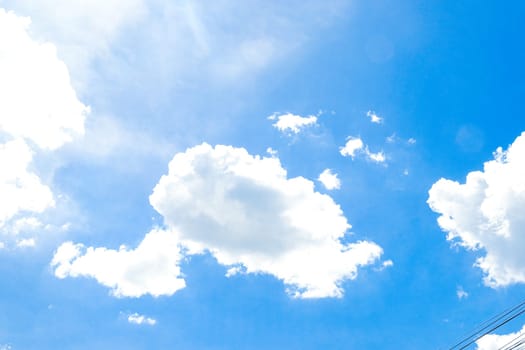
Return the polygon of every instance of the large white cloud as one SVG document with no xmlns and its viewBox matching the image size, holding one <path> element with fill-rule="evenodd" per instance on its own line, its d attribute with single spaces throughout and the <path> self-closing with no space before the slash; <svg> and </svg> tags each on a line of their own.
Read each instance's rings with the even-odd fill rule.
<svg viewBox="0 0 525 350">
<path fill-rule="evenodd" d="M 178 240 L 192 254 L 208 251 L 222 264 L 230 267 L 229 276 L 238 272 L 255 273 L 268 273 L 284 281 L 290 294 L 299 297 L 333 297 L 342 295 L 341 281 L 356 278 L 358 267 L 373 263 L 382 255 L 382 249 L 375 243 L 364 241 L 347 244 L 341 242 L 350 227 L 340 208 L 329 196 L 315 192 L 313 182 L 301 177 L 289 178 L 277 158 L 263 158 L 251 155 L 244 149 L 227 146 L 202 144 L 175 155 L 169 166 L 169 173 L 161 178 L 150 197 L 150 202 L 157 211 L 163 215 L 167 225 L 178 233 Z"/>
<path fill-rule="evenodd" d="M 358 268 L 376 262 L 382 254 L 382 249 L 376 243 L 365 241 L 342 243 L 341 239 L 348 240 L 347 231 L 350 227 L 339 206 L 328 196 L 314 191 L 314 183 L 302 177 L 288 178 L 277 157 L 265 158 L 250 155 L 245 149 L 219 145 L 214 148 L 206 143 L 177 154 L 169 164 L 169 173 L 161 178 L 150 197 L 151 204 L 165 219 L 166 231 L 158 230 L 151 231 L 136 249 L 85 248 L 81 245 L 67 242 L 58 249 L 51 264 L 57 277 L 90 277 L 110 288 L 115 296 L 170 295 L 185 286 L 178 264 L 182 253 L 188 255 L 210 252 L 222 264 L 228 267 L 228 277 L 238 273 L 267 273 L 279 278 L 286 284 L 291 295 L 304 298 L 339 297 L 344 293 L 340 283 L 347 279 L 356 279 Z"/>
<path fill-rule="evenodd" d="M 484 252 L 485 255 L 478 258 L 475 264 L 485 272 L 484 283 L 492 287 L 496 287 L 525 282 L 525 256 L 522 249 L 525 245 L 525 132 L 504 152 L 500 146 L 494 154 L 494 159 L 485 163 L 482 171 L 474 171 L 469 173 L 464 184 L 442 178 L 434 184 L 429 192 L 428 204 L 432 210 L 440 214 L 438 221 L 439 226 L 448 233 L 447 239 L 456 241 L 466 249 Z"/>
<path fill-rule="evenodd" d="M 236 84 L 286 56 L 307 40 L 309 35 L 329 23 L 346 4 L 338 0 L 331 0 L 321 3 L 311 0 L 293 1 L 286 4 L 256 0 L 247 2 L 227 0 L 206 1 L 162 0 L 151 1 L 141 0 L 78 0 L 65 2 L 61 0 L 1 0 L 4 6 L 31 17 L 40 36 L 58 44 L 60 54 L 74 73 L 76 86 L 89 88 L 93 74 L 100 69 L 111 75 L 111 82 L 125 84 L 128 89 L 140 78 L 142 84 L 154 82 L 157 91 L 161 84 L 184 83 L 189 79 L 194 83 L 196 78 L 209 82 L 231 82 Z"/>
<path fill-rule="evenodd" d="M 122 246 L 117 250 L 90 247 L 86 248 L 82 245 L 69 242 L 63 243 L 57 250 L 51 263 L 55 269 L 54 273 L 58 278 L 75 277 L 89 277 L 94 278 L 101 284 L 111 288 L 112 294 L 118 297 L 139 297 L 145 294 L 156 296 L 165 295 L 170 295 L 185 287 L 185 282 L 181 275 L 179 264 L 181 257 L 176 236 L 171 232 L 159 230 L 154 230 L 147 234 L 137 248 L 132 249 Z"/>
<path fill-rule="evenodd" d="M 74 136 L 83 133 L 84 121 L 88 108 L 79 101 L 71 85 L 68 70 L 64 63 L 57 57 L 55 47 L 49 43 L 40 43 L 33 40 L 28 33 L 29 19 L 18 17 L 13 13 L 0 10 L 0 132 L 6 133 L 13 137 L 21 137 L 33 142 L 42 148 L 53 150 L 72 140 Z"/>
<path fill-rule="evenodd" d="M 36 153 L 41 150 L 50 151 L 55 150 L 83 132 L 85 118 L 89 108 L 79 101 L 70 83 L 68 70 L 64 63 L 57 57 L 55 48 L 52 44 L 35 41 L 29 34 L 30 20 L 6 11 L 0 8 L 0 141 L 0 197 L 0 230 L 17 234 L 23 222 L 40 222 L 34 216 L 55 205 L 55 199 L 51 190 L 40 178 L 33 162 Z M 31 242 L 31 237 L 22 242 Z"/>
</svg>

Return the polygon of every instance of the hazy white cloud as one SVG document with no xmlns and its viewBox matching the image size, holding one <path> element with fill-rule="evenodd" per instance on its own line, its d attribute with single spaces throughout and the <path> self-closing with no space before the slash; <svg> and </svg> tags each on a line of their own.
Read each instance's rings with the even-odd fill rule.
<svg viewBox="0 0 525 350">
<path fill-rule="evenodd" d="M 128 315 L 127 319 L 129 323 L 133 324 L 142 325 L 147 325 L 152 326 L 156 325 L 157 321 L 157 320 L 137 313 L 133 313 L 133 314 Z"/>
<path fill-rule="evenodd" d="M 359 267 L 371 264 L 380 258 L 383 250 L 377 244 L 365 241 L 344 244 L 339 240 L 346 236 L 350 227 L 340 208 L 329 196 L 315 192 L 313 182 L 301 177 L 287 179 L 286 171 L 276 157 L 266 158 L 250 155 L 245 149 L 226 146 L 202 144 L 175 155 L 169 166 L 169 172 L 161 178 L 150 197 L 151 204 L 165 218 L 165 224 L 175 232 L 179 241 L 190 255 L 208 251 L 223 265 L 229 267 L 228 276 L 238 273 L 268 273 L 282 280 L 287 285 L 289 294 L 298 297 L 337 297 L 343 294 L 341 284 L 344 280 L 356 278 Z"/>
<path fill-rule="evenodd" d="M 331 169 L 326 169 L 319 175 L 318 179 L 323 185 L 327 190 L 341 189 L 340 188 L 341 184 L 337 174 L 333 173 L 332 173 Z"/>
<path fill-rule="evenodd" d="M 517 349 L 513 346 L 522 341 L 525 339 L 521 336 L 525 333 L 525 325 L 521 330 L 516 332 L 502 335 L 494 334 L 489 334 L 476 341 L 477 350 L 497 350 L 505 348 L 506 349 Z"/>
<path fill-rule="evenodd" d="M 61 56 L 75 74 L 83 78 L 87 76 L 90 64 L 95 57 L 103 57 L 108 58 L 111 49 L 111 45 L 119 36 L 122 29 L 131 24 L 143 18 L 147 11 L 144 0 L 100 0 L 80 1 L 42 0 L 38 1 L 26 0 L 3 0 L 4 6 L 22 15 L 31 17 L 35 34 L 40 39 L 51 40 L 57 45 Z"/>
<path fill-rule="evenodd" d="M 71 85 L 68 70 L 64 63 L 57 58 L 55 46 L 49 43 L 41 43 L 35 41 L 28 35 L 29 19 L 16 16 L 14 13 L 0 9 L 0 78 L 0 127 L 0 131 L 9 135 L 14 138 L 22 137 L 45 149 L 55 149 L 72 140 L 75 136 L 83 133 L 84 120 L 89 108 L 79 101 Z"/>
<path fill-rule="evenodd" d="M 369 110 L 366 115 L 369 117 L 371 122 L 374 123 L 379 124 L 383 123 L 383 118 L 378 116 L 376 113 L 376 112 Z"/>
<path fill-rule="evenodd" d="M 290 133 L 297 134 L 303 129 L 307 127 L 316 125 L 317 121 L 317 117 L 312 115 L 305 117 L 303 117 L 289 113 L 280 115 L 274 114 L 267 118 L 270 120 L 277 120 L 273 125 L 275 128 L 284 133 Z"/>
<path fill-rule="evenodd" d="M 456 290 L 456 294 L 458 299 L 464 299 L 468 297 L 469 295 L 469 293 L 464 290 L 462 286 L 458 286 Z"/>
<path fill-rule="evenodd" d="M 90 247 L 86 249 L 83 245 L 70 242 L 63 243 L 56 251 L 51 264 L 54 269 L 55 276 L 59 278 L 74 277 L 88 277 L 96 279 L 99 283 L 110 288 L 113 295 L 119 297 L 139 297 L 146 294 L 156 297 L 162 295 L 170 295 L 185 287 L 185 282 L 181 275 L 179 264 L 181 257 L 176 235 L 168 231 L 154 230 L 147 234 L 137 248 L 132 249 L 122 246 L 117 250 Z"/>
<path fill-rule="evenodd" d="M 57 44 L 60 55 L 72 70 L 76 86 L 85 90 L 93 88 L 93 77 L 103 71 L 111 76 L 112 84 L 123 84 L 130 88 L 137 79 L 147 87 L 156 86 L 155 90 L 198 80 L 239 84 L 240 81 L 248 79 L 273 63 L 285 58 L 308 40 L 309 34 L 319 30 L 337 16 L 346 4 L 338 0 L 329 0 L 321 4 L 312 0 L 295 1 L 285 4 L 260 1 L 240 2 L 228 0 L 206 1 L 160 0 L 156 1 L 134 0 L 100 0 L 65 2 L 58 0 L 2 0 L 3 5 L 33 19 L 35 30 L 40 36 Z M 103 65 L 93 64 L 103 61 Z"/>
<path fill-rule="evenodd" d="M 17 246 L 21 248 L 34 247 L 36 244 L 36 242 L 34 238 L 30 238 L 26 239 L 22 239 L 18 241 L 17 242 Z"/>
<path fill-rule="evenodd" d="M 465 184 L 442 178 L 434 184 L 429 192 L 428 204 L 432 210 L 439 214 L 438 224 L 447 234 L 447 239 L 456 242 L 467 249 L 477 251 L 484 255 L 477 259 L 476 264 L 485 274 L 484 283 L 489 286 L 496 287 L 525 282 L 525 256 L 522 249 L 525 244 L 525 216 L 523 212 L 525 205 L 525 134 L 523 132 L 505 152 L 500 146 L 494 154 L 494 159 L 485 163 L 482 171 L 475 171 L 468 173 Z"/>
<path fill-rule="evenodd" d="M 340 154 L 344 156 L 349 156 L 353 158 L 355 157 L 356 153 L 364 148 L 364 144 L 362 140 L 360 138 L 356 137 L 348 137 L 345 146 L 340 148 Z"/>
</svg>

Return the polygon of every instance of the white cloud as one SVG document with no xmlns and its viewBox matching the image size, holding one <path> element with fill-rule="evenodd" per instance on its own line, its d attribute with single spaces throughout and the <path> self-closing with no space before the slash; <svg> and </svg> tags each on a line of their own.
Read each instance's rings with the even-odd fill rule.
<svg viewBox="0 0 525 350">
<path fill-rule="evenodd" d="M 368 147 L 365 148 L 365 153 L 368 158 L 369 159 L 375 162 L 382 163 L 386 161 L 386 157 L 384 153 L 382 151 L 375 153 L 369 151 Z"/>
<path fill-rule="evenodd" d="M 469 295 L 469 293 L 464 290 L 462 286 L 458 286 L 456 290 L 456 294 L 458 299 L 460 299 L 460 300 L 468 297 Z"/>
<path fill-rule="evenodd" d="M 383 123 L 383 118 L 378 116 L 375 111 L 368 111 L 366 115 L 369 117 L 371 122 L 374 123 L 379 124 Z"/>
<path fill-rule="evenodd" d="M 84 120 L 90 109 L 79 101 L 71 84 L 67 67 L 57 56 L 55 47 L 52 43 L 36 41 L 29 29 L 31 20 L 0 9 L 0 102 L 0 145 L 0 225 L 3 233 L 9 232 L 16 235 L 20 232 L 35 229 L 35 225 L 39 220 L 38 216 L 48 209 L 56 205 L 55 198 L 50 188 L 41 180 L 33 158 L 49 156 L 49 151 L 54 151 L 84 132 Z M 35 240 L 29 237 L 18 241 L 17 245 L 26 246 Z M 38 164 L 45 168 L 47 164 L 39 159 Z"/>
<path fill-rule="evenodd" d="M 55 202 L 51 190 L 43 184 L 37 175 L 29 171 L 28 167 L 32 160 L 32 152 L 25 142 L 21 140 L 14 140 L 0 145 L 0 166 L 2 170 L 0 173 L 0 229 L 4 226 L 8 220 L 14 218 L 17 214 L 25 212 L 40 213 L 49 208 L 54 206 Z"/>
<path fill-rule="evenodd" d="M 358 268 L 374 263 L 382 255 L 382 249 L 377 244 L 366 241 L 344 244 L 339 240 L 347 235 L 349 225 L 340 208 L 329 196 L 315 192 L 313 182 L 301 177 L 289 179 L 277 158 L 264 158 L 250 155 L 245 149 L 219 145 L 213 148 L 209 145 L 203 144 L 176 155 L 169 165 L 169 173 L 161 178 L 150 197 L 151 204 L 164 217 L 166 225 L 175 231 L 181 244 L 186 248 L 189 255 L 209 251 L 221 265 L 229 266 L 228 276 L 239 272 L 254 273 L 267 273 L 275 276 L 286 284 L 291 295 L 304 298 L 315 297 L 337 297 L 342 295 L 341 283 L 347 279 L 356 279 Z"/>
<path fill-rule="evenodd" d="M 447 240 L 455 241 L 467 249 L 486 254 L 476 260 L 476 264 L 485 274 L 484 283 L 492 287 L 505 286 L 516 283 L 525 283 L 525 256 L 522 249 L 525 244 L 525 216 L 523 212 L 525 205 L 525 132 L 504 152 L 500 147 L 494 154 L 494 159 L 485 163 L 482 171 L 474 171 L 469 173 L 464 184 L 442 178 L 434 184 L 429 192 L 428 204 L 433 211 L 440 214 L 438 224 L 447 234 Z"/>
<path fill-rule="evenodd" d="M 22 239 L 17 242 L 17 246 L 21 248 L 33 247 L 37 244 L 36 243 L 34 238 L 29 238 L 27 239 Z"/>
<path fill-rule="evenodd" d="M 113 295 L 120 297 L 139 297 L 146 294 L 156 297 L 162 295 L 170 295 L 185 287 L 185 282 L 181 275 L 179 264 L 181 256 L 175 234 L 167 231 L 154 230 L 147 234 L 141 243 L 134 249 L 129 249 L 123 246 L 117 250 L 90 247 L 86 249 L 83 245 L 70 242 L 63 243 L 56 251 L 51 264 L 54 269 L 55 276 L 59 278 L 74 277 L 89 277 L 94 278 L 101 284 L 110 288 Z"/>
<path fill-rule="evenodd" d="M 343 156 L 349 156 L 353 159 L 359 154 L 364 154 L 366 158 L 370 160 L 378 163 L 382 163 L 386 161 L 386 157 L 383 151 L 374 153 L 370 151 L 367 145 L 365 145 L 361 138 L 357 137 L 353 137 L 349 136 L 345 145 L 345 146 L 340 148 L 340 154 Z"/>
<path fill-rule="evenodd" d="M 364 144 L 362 140 L 360 138 L 356 137 L 348 137 L 345 146 L 340 148 L 340 154 L 344 156 L 349 156 L 353 158 L 355 157 L 356 153 L 364 148 Z"/>
<path fill-rule="evenodd" d="M 278 151 L 273 149 L 274 148 L 268 147 L 266 150 L 266 151 L 270 156 L 274 157 L 278 155 Z"/>
<path fill-rule="evenodd" d="M 378 271 L 383 271 L 388 268 L 393 266 L 394 264 L 392 260 L 385 260 L 387 261 L 383 261 L 381 265 L 374 270 Z"/>
<path fill-rule="evenodd" d="M 127 319 L 129 323 L 133 324 L 142 325 L 148 325 L 152 326 L 156 325 L 157 321 L 157 320 L 137 313 L 133 313 L 133 314 L 128 315 Z"/>
<path fill-rule="evenodd" d="M 318 179 L 323 185 L 327 190 L 340 189 L 341 184 L 337 174 L 332 173 L 331 169 L 326 169 L 319 175 Z"/>
<path fill-rule="evenodd" d="M 93 58 L 99 56 L 108 56 L 112 42 L 117 39 L 122 29 L 128 25 L 141 19 L 148 12 L 143 0 L 85 0 L 79 1 L 43 0 L 38 1 L 26 0 L 4 0 L 5 6 L 19 13 L 32 18 L 35 31 L 40 38 L 51 40 L 58 45 L 60 55 L 73 70 L 75 74 L 85 75 Z"/>
<path fill-rule="evenodd" d="M 0 77 L 0 100 L 0 132 L 6 133 L 15 138 L 21 137 L 33 142 L 42 148 L 53 150 L 72 140 L 75 135 L 82 134 L 85 117 L 89 109 L 79 101 L 70 83 L 69 74 L 65 64 L 57 58 L 55 47 L 49 43 L 40 43 L 33 40 L 28 33 L 29 19 L 19 17 L 12 13 L 0 9 Z"/>
<path fill-rule="evenodd" d="M 57 44 L 60 55 L 72 70 L 77 88 L 92 89 L 101 71 L 111 76 L 111 83 L 123 85 L 128 89 L 138 80 L 148 89 L 154 85 L 156 94 L 162 88 L 202 80 L 206 83 L 227 82 L 236 84 L 253 76 L 276 61 L 287 57 L 309 39 L 309 33 L 317 31 L 337 16 L 346 4 L 338 0 L 329 0 L 321 4 L 312 0 L 294 1 L 290 4 L 271 3 L 257 0 L 247 3 L 228 0 L 208 1 L 160 0 L 156 1 L 134 0 L 86 0 L 65 2 L 61 0 L 2 0 L 5 6 L 33 19 L 35 29 L 40 36 Z"/>
<path fill-rule="evenodd" d="M 317 117 L 312 115 L 305 117 L 303 117 L 289 113 L 280 115 L 274 114 L 268 117 L 269 120 L 278 120 L 272 125 L 280 131 L 286 133 L 290 133 L 297 134 L 303 129 L 307 127 L 316 125 L 317 121 Z"/>
<path fill-rule="evenodd" d="M 525 332 L 525 325 L 520 331 L 503 335 L 493 334 L 489 334 L 476 341 L 477 350 L 497 350 L 505 348 L 506 349 L 514 349 L 516 348 L 511 346 L 518 344 L 516 343 L 524 340 L 522 336 Z"/>
<path fill-rule="evenodd" d="M 383 265 L 382 263 L 383 268 L 392 267 L 394 264 L 392 260 L 387 260 L 383 262 Z"/>
</svg>

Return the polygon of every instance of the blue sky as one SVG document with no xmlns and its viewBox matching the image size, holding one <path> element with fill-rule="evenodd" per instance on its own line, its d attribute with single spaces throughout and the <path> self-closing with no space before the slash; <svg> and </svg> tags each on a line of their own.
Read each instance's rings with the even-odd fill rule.
<svg viewBox="0 0 525 350">
<path fill-rule="evenodd" d="M 525 138 L 520 102 L 523 98 L 524 56 L 522 2 L 428 1 L 229 1 L 106 0 L 61 2 L 57 0 L 0 0 L 0 276 L 0 349 L 270 349 L 446 349 L 481 322 L 524 299 L 525 263 L 521 248 L 525 243 Z M 522 330 L 525 321 L 518 319 L 472 347 L 484 350 L 497 349 Z"/>
</svg>

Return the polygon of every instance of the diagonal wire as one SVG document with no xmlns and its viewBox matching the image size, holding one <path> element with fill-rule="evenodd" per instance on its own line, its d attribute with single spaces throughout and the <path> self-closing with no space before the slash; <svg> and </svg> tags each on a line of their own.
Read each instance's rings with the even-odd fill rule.
<svg viewBox="0 0 525 350">
<path fill-rule="evenodd" d="M 500 320 L 507 316 L 513 312 L 525 306 L 525 300 L 513 307 L 511 307 L 496 315 L 478 325 L 471 334 L 466 337 L 448 349 L 453 350 L 459 347 L 470 339 L 480 334 L 481 332 L 490 327 L 495 323 Z M 468 345 L 472 344 L 471 341 Z M 464 347 L 458 349 L 464 349 Z"/>
<path fill-rule="evenodd" d="M 521 338 L 525 337 L 525 333 L 520 333 L 519 335 L 511 340 L 507 343 L 502 346 L 503 347 L 498 348 L 498 350 L 510 350 L 515 349 L 515 347 L 511 347 L 509 346 L 515 345 L 520 343 L 520 342 L 516 343 L 515 342 Z M 523 340 L 521 340 L 521 342 L 522 344 Z"/>
<path fill-rule="evenodd" d="M 484 336 L 492 332 L 502 326 L 506 324 L 512 320 L 525 313 L 525 308 L 524 308 L 517 313 L 505 319 L 498 324 L 488 330 L 475 338 L 460 348 L 458 349 L 460 350 L 464 349 L 478 340 Z"/>
</svg>

